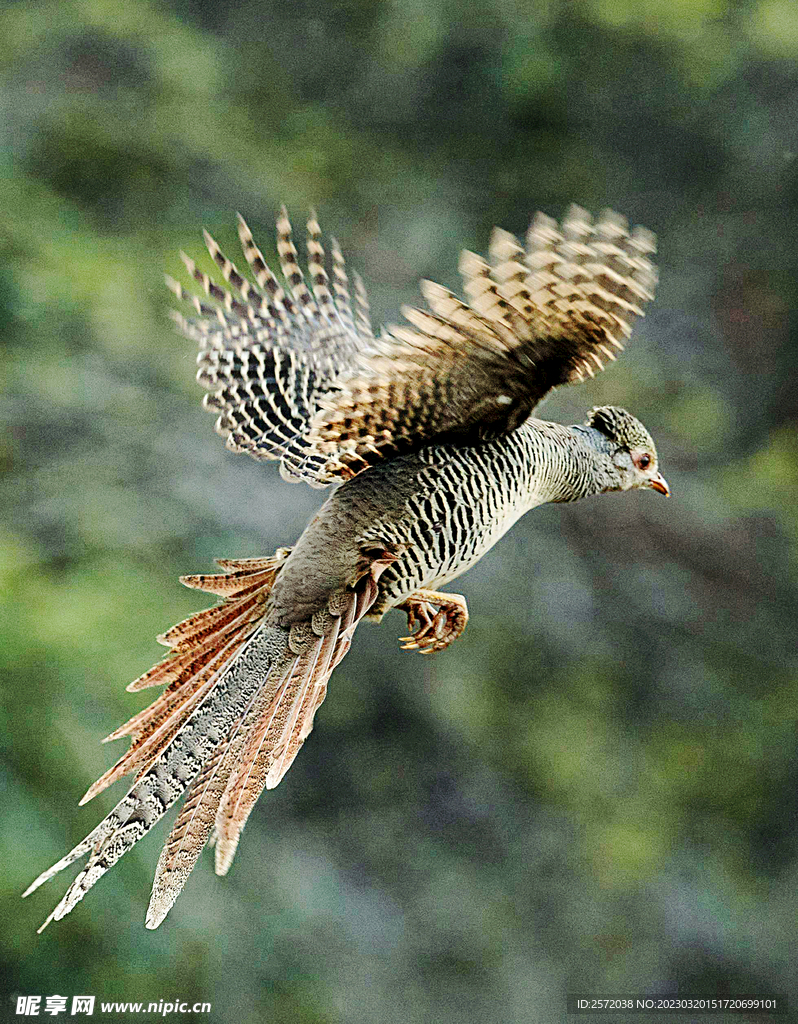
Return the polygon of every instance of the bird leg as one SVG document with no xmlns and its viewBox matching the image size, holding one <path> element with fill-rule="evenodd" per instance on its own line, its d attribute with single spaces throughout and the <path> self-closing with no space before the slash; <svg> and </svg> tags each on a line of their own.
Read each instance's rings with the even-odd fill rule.
<svg viewBox="0 0 798 1024">
<path fill-rule="evenodd" d="M 445 593 L 428 590 L 419 590 L 412 594 L 398 607 L 406 611 L 411 635 L 401 639 L 403 649 L 416 649 L 425 654 L 443 650 L 462 635 L 468 621 L 468 611 L 465 598 L 461 595 Z"/>
</svg>

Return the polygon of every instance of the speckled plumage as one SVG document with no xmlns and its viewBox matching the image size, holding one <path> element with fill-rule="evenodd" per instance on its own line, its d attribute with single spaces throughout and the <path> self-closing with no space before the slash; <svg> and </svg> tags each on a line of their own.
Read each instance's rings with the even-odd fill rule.
<svg viewBox="0 0 798 1024">
<path fill-rule="evenodd" d="M 221 286 L 186 256 L 187 271 L 216 305 L 209 305 L 168 279 L 174 294 L 193 305 L 197 318 L 174 315 L 182 332 L 200 344 L 198 380 L 230 450 L 280 462 L 283 476 L 316 485 L 339 484 L 294 545 L 266 558 L 221 561 L 222 574 L 183 577 L 185 584 L 221 596 L 221 603 L 180 623 L 160 637 L 171 653 L 128 688 L 165 685 L 162 695 L 108 737 L 131 736 L 131 748 L 86 792 L 86 801 L 125 774 L 136 773 L 134 786 L 87 838 L 33 883 L 28 893 L 83 855 L 89 860 L 45 924 L 68 913 L 90 888 L 185 793 L 187 797 L 159 859 L 146 924 L 157 928 L 175 900 L 206 842 L 216 842 L 216 872 L 228 871 L 244 825 L 261 791 L 278 784 L 310 732 L 332 671 L 349 649 L 354 628 L 362 618 L 380 619 L 390 608 L 403 608 L 413 631 L 404 646 L 428 652 L 443 649 L 461 635 L 469 617 L 464 598 L 437 590 L 475 564 L 522 514 L 538 505 L 645 486 L 668 494 L 649 432 L 627 411 L 607 406 L 590 410 L 585 424 L 567 427 L 533 418 L 533 410 L 553 387 L 590 377 L 620 350 L 655 283 L 652 235 L 607 212 L 595 222 L 574 206 L 560 226 L 541 214 L 534 219 L 524 246 L 506 232 L 494 230 L 488 261 L 468 252 L 460 259 L 466 301 L 427 281 L 421 286 L 429 308 L 403 310 L 407 323 L 372 336 L 365 288 L 355 276 L 353 305 L 343 257 L 333 241 L 329 271 L 315 214 L 307 224 L 307 285 L 286 213 L 277 220 L 277 248 L 284 284 L 271 271 L 242 219 L 238 231 L 253 280 L 243 276 L 206 233 L 209 253 L 228 287 Z"/>
</svg>

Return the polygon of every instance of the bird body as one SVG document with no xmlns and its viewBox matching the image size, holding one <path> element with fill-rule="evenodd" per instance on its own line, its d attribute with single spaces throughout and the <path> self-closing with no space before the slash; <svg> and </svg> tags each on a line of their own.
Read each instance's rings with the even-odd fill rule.
<svg viewBox="0 0 798 1024">
<path fill-rule="evenodd" d="M 398 558 L 380 575 L 378 597 L 366 617 L 378 619 L 391 608 L 399 606 L 415 591 L 446 585 L 478 562 L 524 513 L 544 503 L 572 501 L 621 486 L 608 455 L 609 441 L 595 429 L 560 425 L 531 418 L 505 437 L 468 446 L 435 445 L 375 466 L 336 489 L 297 541 L 271 593 L 277 621 L 284 625 L 305 618 L 321 608 L 331 587 L 344 585 L 355 569 L 361 549 L 378 546 L 397 553 Z"/>
<path fill-rule="evenodd" d="M 83 855 L 89 859 L 47 921 L 63 917 L 184 793 L 186 798 L 158 862 L 146 924 L 156 928 L 170 909 L 205 844 L 214 842 L 217 874 L 228 871 L 242 830 L 262 790 L 279 784 L 311 730 L 331 674 L 349 649 L 355 628 L 364 617 L 379 620 L 391 607 L 405 610 L 412 632 L 403 645 L 427 653 L 444 649 L 461 635 L 469 618 L 464 597 L 437 590 L 473 566 L 524 513 L 541 504 L 645 487 L 668 494 L 652 439 L 640 422 L 621 408 L 594 407 L 583 425 L 566 426 L 533 418 L 532 412 L 551 387 L 589 377 L 620 349 L 654 284 L 652 235 L 607 213 L 595 223 L 575 207 L 560 227 L 540 214 L 529 230 L 525 248 L 506 232 L 494 231 L 489 263 L 469 252 L 460 260 L 468 302 L 427 281 L 421 286 L 430 309 L 403 310 L 408 324 L 372 336 L 364 287 L 355 277 L 353 307 L 344 262 L 335 242 L 328 274 L 315 215 L 308 221 L 308 288 L 284 211 L 277 223 L 277 246 L 285 288 L 272 273 L 242 220 L 238 230 L 254 282 L 240 273 L 207 234 L 208 250 L 230 289 L 220 286 L 186 257 L 189 274 L 218 305 L 211 307 L 170 280 L 177 298 L 192 302 L 199 318 L 176 317 L 182 332 L 200 343 L 198 380 L 209 390 L 205 400 L 231 450 L 280 461 L 283 476 L 318 486 L 337 485 L 293 547 L 263 558 L 218 561 L 223 573 L 182 577 L 184 584 L 219 596 L 221 603 L 186 619 L 158 638 L 171 652 L 128 688 L 166 687 L 154 702 L 107 737 L 131 736 L 131 748 L 87 791 L 84 802 L 124 775 L 135 773 L 134 787 L 81 843 L 33 883 L 28 893 Z"/>
</svg>

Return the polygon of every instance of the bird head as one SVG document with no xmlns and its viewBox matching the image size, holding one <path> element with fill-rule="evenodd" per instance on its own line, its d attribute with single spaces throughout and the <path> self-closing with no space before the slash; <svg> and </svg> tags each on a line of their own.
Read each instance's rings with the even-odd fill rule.
<svg viewBox="0 0 798 1024">
<path fill-rule="evenodd" d="M 591 408 L 585 424 L 598 431 L 608 439 L 611 445 L 610 456 L 621 481 L 621 491 L 636 488 L 651 488 L 669 497 L 670 492 L 668 484 L 658 469 L 658 460 L 655 445 L 649 433 L 640 421 L 624 409 L 610 406 Z"/>
</svg>

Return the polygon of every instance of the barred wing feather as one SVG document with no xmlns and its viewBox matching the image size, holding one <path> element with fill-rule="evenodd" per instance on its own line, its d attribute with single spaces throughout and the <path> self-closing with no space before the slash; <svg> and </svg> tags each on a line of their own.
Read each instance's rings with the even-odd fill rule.
<svg viewBox="0 0 798 1024">
<path fill-rule="evenodd" d="M 176 296 L 191 303 L 199 316 L 192 319 L 174 314 L 181 330 L 200 344 L 198 379 L 208 391 L 204 405 L 218 414 L 217 427 L 231 449 L 263 459 L 279 459 L 284 477 L 321 487 L 350 478 L 378 461 L 437 442 L 470 443 L 511 431 L 521 424 L 553 387 L 590 378 L 618 355 L 656 285 L 656 271 L 649 257 L 655 251 L 654 236 L 642 227 L 630 231 L 622 217 L 607 210 L 594 222 L 583 209 L 573 205 L 560 225 L 541 213 L 534 218 L 523 245 L 507 231 L 494 229 L 488 259 L 464 251 L 460 263 L 465 299 L 426 280 L 421 286 L 428 309 L 403 308 L 406 324 L 389 326 L 378 339 L 372 336 L 365 288 L 355 277 L 353 304 L 342 254 L 333 241 L 329 274 L 316 215 L 307 222 L 307 285 L 285 210 L 277 221 L 277 249 L 284 285 L 273 274 L 241 218 L 238 232 L 253 280 L 246 279 L 206 233 L 207 247 L 227 286 L 221 287 L 184 256 L 189 275 L 216 304 L 211 306 L 170 280 Z"/>
<path fill-rule="evenodd" d="M 206 231 L 205 240 L 210 255 L 225 281 L 222 287 L 183 253 L 185 268 L 213 305 L 188 291 L 177 281 L 167 277 L 167 283 L 179 300 L 191 305 L 198 315 L 190 318 L 175 310 L 172 315 L 180 330 L 199 345 L 198 380 L 207 390 L 203 407 L 217 414 L 216 428 L 232 451 L 246 453 L 258 459 L 278 459 L 287 479 L 298 478 L 293 467 L 303 465 L 302 477 L 316 486 L 323 486 L 314 470 L 318 460 L 306 450 L 305 433 L 322 397 L 342 374 L 349 373 L 358 353 L 372 341 L 368 301 L 361 280 L 355 276 L 353 302 L 343 256 L 337 243 L 332 239 L 330 274 L 326 269 L 320 229 L 314 214 L 307 223 L 308 285 L 300 267 L 291 227 L 284 208 L 277 223 L 277 248 L 284 286 L 268 266 L 245 221 L 239 215 L 239 237 L 253 280 L 244 276 Z"/>
<path fill-rule="evenodd" d="M 378 458 L 390 457 L 433 442 L 470 443 L 507 432 L 520 425 L 553 387 L 591 378 L 620 352 L 646 302 L 652 298 L 657 274 L 648 256 L 655 250 L 653 234 L 639 227 L 630 233 L 624 220 L 607 210 L 594 224 L 584 210 L 572 206 L 561 226 L 540 213 L 533 220 L 524 247 L 511 234 L 495 228 L 488 260 L 464 251 L 460 264 L 466 300 L 431 282 L 421 282 L 428 309 L 403 308 L 408 325 L 390 326 L 373 349 L 361 355 L 358 368 L 321 400 L 307 435 L 308 470 L 321 482 L 350 477 Z"/>
</svg>

